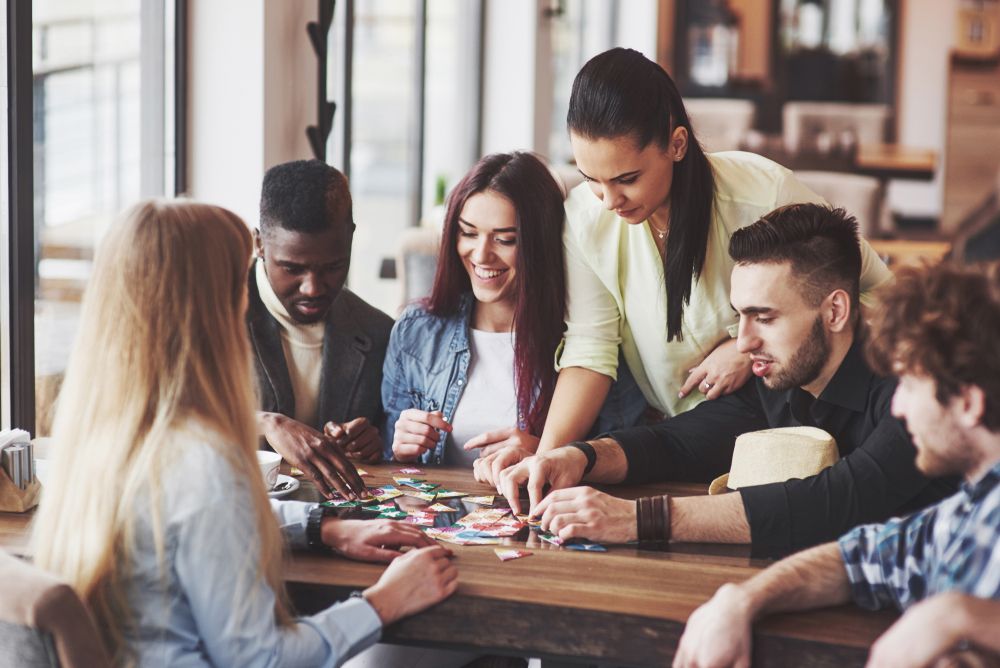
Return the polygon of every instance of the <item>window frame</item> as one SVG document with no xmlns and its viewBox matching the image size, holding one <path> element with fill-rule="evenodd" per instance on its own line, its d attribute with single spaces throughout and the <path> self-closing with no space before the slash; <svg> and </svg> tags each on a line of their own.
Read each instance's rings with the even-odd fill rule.
<svg viewBox="0 0 1000 668">
<path fill-rule="evenodd" d="M 7 429 L 17 427 L 34 434 L 36 413 L 35 398 L 35 334 L 34 330 L 35 288 L 35 244 L 34 203 L 32 27 L 32 2 L 20 0 L 7 0 L 8 136 L 8 245 L 2 261 L 6 262 L 8 285 L 8 303 L 0 305 L 0 336 L 4 349 L 0 358 L 0 427 Z M 188 0 L 174 0 L 173 80 L 174 90 L 174 194 L 183 193 L 187 187 L 187 90 Z"/>
</svg>

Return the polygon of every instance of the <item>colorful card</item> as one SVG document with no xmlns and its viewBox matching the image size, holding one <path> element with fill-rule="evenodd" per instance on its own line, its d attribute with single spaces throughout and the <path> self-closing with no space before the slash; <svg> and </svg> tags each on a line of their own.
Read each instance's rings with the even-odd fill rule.
<svg viewBox="0 0 1000 668">
<path fill-rule="evenodd" d="M 604 552 L 608 551 L 606 547 L 600 544 L 589 541 L 584 539 L 585 540 L 578 540 L 575 542 L 564 543 L 563 546 L 567 549 L 577 551 Z"/>
<path fill-rule="evenodd" d="M 433 526 L 437 517 L 432 513 L 411 513 L 405 518 L 404 522 L 424 526 Z"/>
<path fill-rule="evenodd" d="M 500 560 L 504 562 L 525 557 L 532 556 L 532 551 L 503 548 L 495 548 L 494 551 Z"/>
<path fill-rule="evenodd" d="M 335 508 L 353 508 L 357 507 L 361 504 L 356 501 L 352 501 L 344 499 L 331 499 L 320 504 L 323 506 Z"/>
<path fill-rule="evenodd" d="M 305 472 L 300 469 L 295 467 L 291 467 L 290 470 L 290 474 L 295 477 L 301 477 L 305 475 L 304 473 Z"/>
<path fill-rule="evenodd" d="M 396 471 L 396 473 L 400 473 L 406 475 L 421 474 L 424 472 L 418 468 L 411 467 L 409 468 L 402 468 Z"/>
<path fill-rule="evenodd" d="M 439 484 L 424 482 L 411 479 L 401 484 L 415 489 L 422 492 L 431 492 L 440 486 Z"/>
<path fill-rule="evenodd" d="M 361 477 L 366 477 L 370 475 L 366 470 L 360 468 L 356 468 L 357 474 Z"/>
<path fill-rule="evenodd" d="M 392 503 L 385 503 L 366 507 L 365 510 L 373 511 L 380 513 L 386 512 L 390 512 L 398 510 L 397 506 Z"/>
<path fill-rule="evenodd" d="M 454 513 L 459 511 L 456 509 L 441 503 L 436 503 L 426 508 L 426 511 L 430 512 L 439 513 Z"/>
<path fill-rule="evenodd" d="M 417 498 L 430 503 L 436 500 L 436 494 L 432 492 L 424 492 L 416 490 L 401 490 L 399 494 L 415 498 Z"/>
<path fill-rule="evenodd" d="M 468 496 L 465 500 L 472 503 L 479 505 L 488 506 L 492 506 L 494 502 L 495 496 Z"/>
<path fill-rule="evenodd" d="M 419 483 L 426 482 L 422 479 L 405 476 L 394 476 L 393 478 L 394 482 L 398 485 L 407 485 L 410 483 Z"/>
<path fill-rule="evenodd" d="M 383 519 L 404 520 L 409 516 L 406 512 L 398 510 L 394 510 L 392 511 L 387 511 L 383 512 L 378 515 L 378 519 Z"/>
<path fill-rule="evenodd" d="M 469 494 L 462 492 L 454 491 L 445 489 L 437 489 L 437 497 L 441 499 L 448 498 L 456 498 L 465 497 Z"/>
<path fill-rule="evenodd" d="M 391 485 L 385 485 L 379 488 L 369 488 L 369 493 L 374 501 L 381 503 L 392 499 L 401 496 L 403 493 L 395 487 Z"/>
<path fill-rule="evenodd" d="M 543 540 L 557 546 L 563 546 L 564 541 L 556 535 L 546 531 L 539 531 L 538 536 Z"/>
</svg>

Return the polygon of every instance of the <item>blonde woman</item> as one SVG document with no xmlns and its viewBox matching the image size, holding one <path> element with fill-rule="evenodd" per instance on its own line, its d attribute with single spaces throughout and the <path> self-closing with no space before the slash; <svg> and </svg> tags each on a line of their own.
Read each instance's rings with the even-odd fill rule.
<svg viewBox="0 0 1000 668">
<path fill-rule="evenodd" d="M 455 591 L 457 574 L 446 550 L 432 546 L 412 550 L 394 560 L 377 583 L 358 596 L 308 618 L 292 619 L 281 582 L 282 526 L 293 547 L 307 544 L 307 518 L 313 504 L 268 502 L 254 451 L 257 445 L 249 350 L 243 318 L 247 302 L 245 280 L 251 254 L 251 236 L 243 221 L 222 208 L 190 203 L 151 202 L 138 205 L 114 226 L 101 246 L 83 307 L 81 329 L 59 402 L 54 427 L 53 471 L 33 528 L 36 563 L 66 578 L 89 605 L 118 664 L 271 666 L 276 665 L 334 666 L 376 641 L 383 625 L 438 602 Z M 429 541 L 412 528 L 394 523 L 365 523 L 365 530 L 345 531 L 346 523 L 328 518 L 308 527 L 310 543 L 330 542 L 352 555 L 385 561 L 399 554 L 398 547 L 427 545 Z"/>
</svg>

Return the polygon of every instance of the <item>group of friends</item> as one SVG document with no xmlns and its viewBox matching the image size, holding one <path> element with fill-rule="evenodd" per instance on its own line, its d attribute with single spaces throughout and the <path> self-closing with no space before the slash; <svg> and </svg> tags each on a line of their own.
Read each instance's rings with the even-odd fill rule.
<svg viewBox="0 0 1000 668">
<path fill-rule="evenodd" d="M 1000 566 L 1000 268 L 941 265 L 890 272 L 859 234 L 851 214 L 830 207 L 781 166 L 752 153 L 703 153 L 672 79 L 635 50 L 613 49 L 590 59 L 574 80 L 567 121 L 576 165 L 585 182 L 568 192 L 539 157 L 527 152 L 487 155 L 453 188 L 448 201 L 431 294 L 393 320 L 345 288 L 355 227 L 347 179 L 317 160 L 276 165 L 265 174 L 257 230 L 220 207 L 179 200 L 140 203 L 115 224 L 99 248 L 53 430 L 53 468 L 34 525 L 35 562 L 65 578 L 88 604 L 115 659 L 151 665 L 339 665 L 377 642 L 382 627 L 453 594 L 459 577 L 450 552 L 407 523 L 341 520 L 320 504 L 267 500 L 254 450 L 270 447 L 313 480 L 324 496 L 364 494 L 355 463 L 389 460 L 470 467 L 521 512 L 526 487 L 529 511 L 553 534 L 608 543 L 686 541 L 749 544 L 755 556 L 786 557 L 744 583 L 727 585 L 691 616 L 676 654 L 675 666 L 749 666 L 752 623 L 765 613 L 844 603 L 908 610 L 871 650 L 875 665 L 923 665 L 965 644 L 1000 653 Z M 815 475 L 740 488 L 728 494 L 624 500 L 581 483 L 708 482 L 729 470 L 736 438 L 747 432 L 794 426 L 818 427 L 834 437 L 839 459 Z M 280 576 L 284 545 L 390 564 L 375 586 L 312 617 L 292 617 Z"/>
</svg>

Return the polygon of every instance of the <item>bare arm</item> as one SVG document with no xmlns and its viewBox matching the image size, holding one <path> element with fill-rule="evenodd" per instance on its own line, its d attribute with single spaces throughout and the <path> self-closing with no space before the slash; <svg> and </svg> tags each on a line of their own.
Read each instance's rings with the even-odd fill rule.
<svg viewBox="0 0 1000 668">
<path fill-rule="evenodd" d="M 750 529 L 741 498 L 738 492 L 715 496 L 670 497 L 671 521 L 671 534 L 673 540 L 687 542 L 737 543 L 751 543 Z"/>
<path fill-rule="evenodd" d="M 572 441 L 583 439 L 595 421 L 610 390 L 612 379 L 606 375 L 581 367 L 569 367 L 560 371 L 545 425 L 538 448 L 539 453 L 554 449 Z"/>
<path fill-rule="evenodd" d="M 850 597 L 849 583 L 838 545 L 829 543 L 799 553 L 777 563 L 743 583 L 722 585 L 711 600 L 691 614 L 675 655 L 674 668 L 713 666 L 734 666 L 745 668 L 750 667 L 752 623 L 762 615 L 770 612 L 807 609 L 845 603 Z"/>
</svg>

